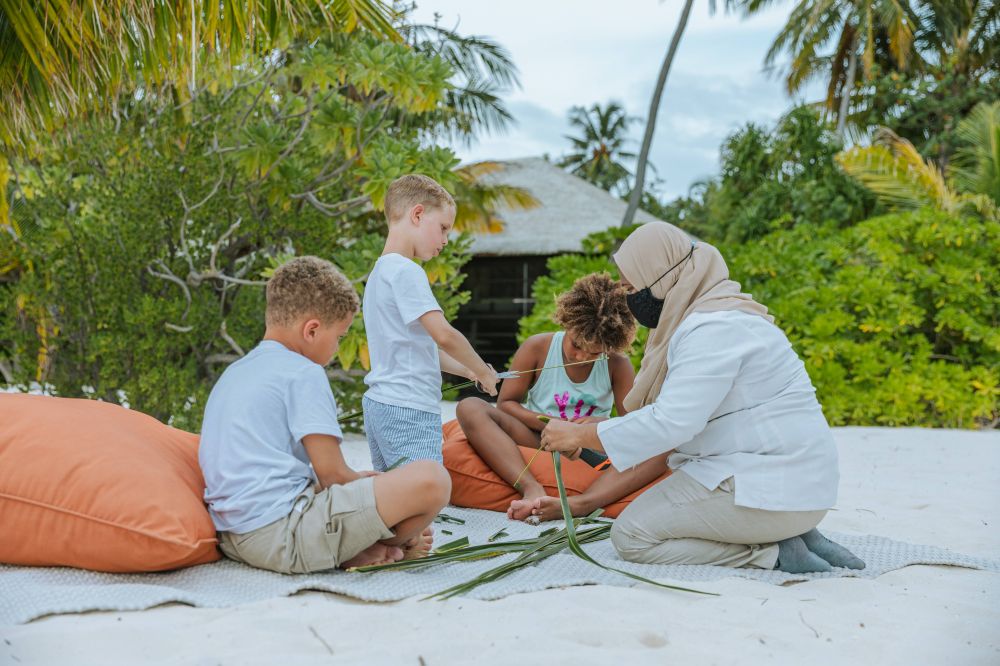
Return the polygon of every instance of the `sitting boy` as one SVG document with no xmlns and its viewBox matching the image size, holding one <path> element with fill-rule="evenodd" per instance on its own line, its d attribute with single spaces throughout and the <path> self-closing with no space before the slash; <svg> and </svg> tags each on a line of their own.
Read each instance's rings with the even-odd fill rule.
<svg viewBox="0 0 1000 666">
<path fill-rule="evenodd" d="M 284 573 L 300 573 L 381 563 L 422 556 L 429 552 L 431 537 L 430 523 L 449 498 L 451 480 L 441 465 L 426 460 L 384 474 L 350 469 L 340 449 L 342 433 L 337 421 L 337 406 L 324 370 L 358 311 L 359 303 L 354 287 L 331 263 L 314 257 L 299 257 L 278 268 L 266 286 L 266 331 L 261 344 L 226 369 L 210 393 L 202 426 L 199 459 L 206 483 L 205 498 L 218 533 L 222 552 L 228 557 L 256 567 Z"/>
</svg>

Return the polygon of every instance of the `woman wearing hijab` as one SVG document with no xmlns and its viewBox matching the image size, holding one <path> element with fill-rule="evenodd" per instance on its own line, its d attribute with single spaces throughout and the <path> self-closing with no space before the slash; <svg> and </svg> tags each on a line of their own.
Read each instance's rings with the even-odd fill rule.
<svg viewBox="0 0 1000 666">
<path fill-rule="evenodd" d="M 606 452 L 616 469 L 624 470 L 670 450 L 668 464 L 674 473 L 633 501 L 615 522 L 610 536 L 621 557 L 632 562 L 668 564 L 699 564 L 775 569 L 796 573 L 831 570 L 831 566 L 864 567 L 864 562 L 814 529 L 835 502 L 839 477 L 836 446 L 803 364 L 766 309 L 731 280 L 723 257 L 712 245 L 694 241 L 671 224 L 656 222 L 637 228 L 613 255 L 628 293 L 628 306 L 639 323 L 651 328 L 638 376 L 624 402 L 629 414 L 593 425 L 553 421 L 542 431 L 542 448 L 574 455 L 583 447 Z"/>
</svg>

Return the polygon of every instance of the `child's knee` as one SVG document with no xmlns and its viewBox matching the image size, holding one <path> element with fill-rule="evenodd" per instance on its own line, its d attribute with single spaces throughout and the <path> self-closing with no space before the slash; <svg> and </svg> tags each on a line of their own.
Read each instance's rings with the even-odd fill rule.
<svg viewBox="0 0 1000 666">
<path fill-rule="evenodd" d="M 456 416 L 461 426 L 466 429 L 467 425 L 474 425 L 473 422 L 477 415 L 481 413 L 484 407 L 489 407 L 488 403 L 479 398 L 471 397 L 461 400 L 458 404 L 456 410 Z"/>
<path fill-rule="evenodd" d="M 451 479 L 447 470 L 439 463 L 427 460 L 420 460 L 409 464 L 406 468 L 412 470 L 415 486 L 414 490 L 416 497 L 424 498 L 428 505 L 436 505 L 440 508 L 447 504 L 450 498 L 451 486 Z"/>
</svg>

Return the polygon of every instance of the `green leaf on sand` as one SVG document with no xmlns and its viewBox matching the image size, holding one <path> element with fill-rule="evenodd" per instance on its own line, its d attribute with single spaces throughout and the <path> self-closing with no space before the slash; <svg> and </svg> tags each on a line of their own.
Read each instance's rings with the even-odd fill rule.
<svg viewBox="0 0 1000 666">
<path fill-rule="evenodd" d="M 463 536 L 463 537 L 448 543 L 442 545 L 435 550 L 435 553 L 446 553 L 469 545 L 469 540 L 467 536 Z"/>
</svg>

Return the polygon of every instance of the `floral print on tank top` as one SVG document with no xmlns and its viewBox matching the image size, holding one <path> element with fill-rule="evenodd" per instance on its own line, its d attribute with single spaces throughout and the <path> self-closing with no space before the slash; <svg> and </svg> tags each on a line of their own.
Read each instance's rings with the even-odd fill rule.
<svg viewBox="0 0 1000 666">
<path fill-rule="evenodd" d="M 553 395 L 554 400 L 559 410 L 559 417 L 563 420 L 570 420 L 582 417 L 591 416 L 597 408 L 596 400 L 591 394 L 583 394 L 573 399 L 568 391 L 564 391 L 561 395 L 557 393 Z M 569 415 L 569 409 L 572 409 L 572 416 Z"/>
</svg>

